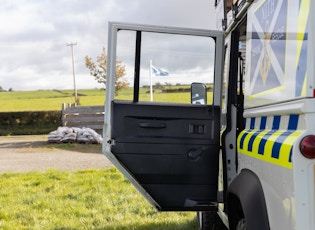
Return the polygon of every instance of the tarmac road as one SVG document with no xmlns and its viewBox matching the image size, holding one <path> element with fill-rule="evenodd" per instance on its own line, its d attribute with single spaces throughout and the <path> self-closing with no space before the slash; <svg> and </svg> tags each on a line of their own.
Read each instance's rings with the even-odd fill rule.
<svg viewBox="0 0 315 230">
<path fill-rule="evenodd" d="M 4 137 L 0 136 L 0 173 L 7 172 L 18 172 L 41 171 L 45 171 L 49 169 L 54 169 L 68 171 L 73 171 L 87 169 L 105 169 L 112 166 L 108 159 L 100 152 L 85 152 L 75 151 L 53 148 L 49 148 L 47 141 L 47 136 L 16 136 Z"/>
</svg>

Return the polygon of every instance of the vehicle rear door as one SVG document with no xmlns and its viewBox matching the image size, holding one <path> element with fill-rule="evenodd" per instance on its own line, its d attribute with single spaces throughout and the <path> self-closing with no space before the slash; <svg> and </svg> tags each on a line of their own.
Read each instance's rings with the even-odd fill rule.
<svg viewBox="0 0 315 230">
<path fill-rule="evenodd" d="M 110 22 L 109 27 L 108 52 L 104 137 L 103 152 L 113 163 L 135 186 L 153 206 L 162 211 L 209 210 L 217 199 L 220 143 L 220 127 L 223 61 L 223 32 L 213 31 L 117 23 Z M 200 82 L 206 85 L 208 102 L 204 104 L 191 104 L 191 98 L 199 97 L 190 93 L 190 85 L 195 82 Z M 119 82 L 130 82 L 129 90 L 118 91 Z M 119 65 L 125 66 L 125 74 L 121 78 L 119 71 Z"/>
</svg>

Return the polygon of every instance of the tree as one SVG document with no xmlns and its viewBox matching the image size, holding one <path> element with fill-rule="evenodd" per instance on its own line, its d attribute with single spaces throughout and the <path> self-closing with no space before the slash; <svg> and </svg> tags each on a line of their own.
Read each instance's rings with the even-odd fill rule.
<svg viewBox="0 0 315 230">
<path fill-rule="evenodd" d="M 107 57 L 105 48 L 103 46 L 102 52 L 100 56 L 97 56 L 97 63 L 96 63 L 88 56 L 85 57 L 85 62 L 86 66 L 90 71 L 90 73 L 95 79 L 98 83 L 104 84 L 104 85 L 106 89 L 107 68 Z M 127 88 L 129 87 L 129 83 L 127 81 L 124 77 L 126 73 L 125 66 L 121 61 L 116 61 L 116 74 L 115 91 L 116 95 L 121 89 Z"/>
</svg>

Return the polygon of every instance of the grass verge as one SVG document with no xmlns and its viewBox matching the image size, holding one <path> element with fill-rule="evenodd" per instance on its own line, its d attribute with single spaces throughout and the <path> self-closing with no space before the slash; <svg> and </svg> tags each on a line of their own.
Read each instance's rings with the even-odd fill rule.
<svg viewBox="0 0 315 230">
<path fill-rule="evenodd" d="M 190 212 L 180 213 L 169 212 L 165 213 L 160 213 L 155 211 L 123 176 L 115 169 L 115 168 L 111 168 L 106 170 L 88 170 L 73 172 L 67 172 L 51 170 L 42 173 L 38 172 L 22 173 L 8 173 L 0 174 L 0 229 L 7 229 L 104 229 L 108 230 L 121 229 L 137 229 L 141 230 L 148 229 L 174 230 L 179 229 L 196 229 L 195 214 Z"/>
</svg>

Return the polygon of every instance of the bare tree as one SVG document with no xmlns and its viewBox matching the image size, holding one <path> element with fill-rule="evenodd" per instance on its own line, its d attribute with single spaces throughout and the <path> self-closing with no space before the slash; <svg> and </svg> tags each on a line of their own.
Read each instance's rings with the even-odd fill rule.
<svg viewBox="0 0 315 230">
<path fill-rule="evenodd" d="M 104 88 L 106 88 L 107 68 L 107 57 L 105 48 L 103 46 L 102 52 L 100 56 L 97 56 L 97 61 L 96 63 L 88 56 L 85 57 L 85 61 L 86 67 L 90 70 L 90 74 L 93 76 L 98 83 L 104 84 Z M 125 66 L 121 61 L 117 61 L 116 64 L 116 75 L 115 90 L 116 94 L 122 89 L 127 88 L 129 87 L 129 83 L 127 81 L 124 77 L 126 73 Z"/>
</svg>

